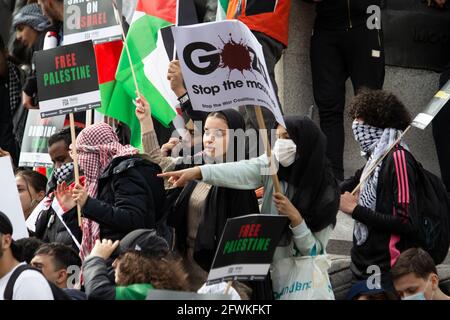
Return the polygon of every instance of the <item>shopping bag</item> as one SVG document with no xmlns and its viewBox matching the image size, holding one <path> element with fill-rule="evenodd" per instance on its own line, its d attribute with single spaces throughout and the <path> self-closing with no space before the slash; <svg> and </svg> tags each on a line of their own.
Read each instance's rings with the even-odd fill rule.
<svg viewBox="0 0 450 320">
<path fill-rule="evenodd" d="M 281 259 L 272 263 L 271 268 L 271 274 L 274 296 L 276 300 L 335 300 L 328 273 L 331 263 L 326 254 L 315 256 L 309 256 L 293 257 Z"/>
</svg>

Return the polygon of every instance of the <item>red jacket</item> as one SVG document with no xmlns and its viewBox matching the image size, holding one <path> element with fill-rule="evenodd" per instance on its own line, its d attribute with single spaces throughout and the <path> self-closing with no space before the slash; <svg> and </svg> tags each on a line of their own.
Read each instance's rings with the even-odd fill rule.
<svg viewBox="0 0 450 320">
<path fill-rule="evenodd" d="M 248 26 L 253 31 L 257 31 L 263 33 L 280 42 L 287 48 L 288 42 L 289 17 L 291 2 L 291 0 L 278 0 L 276 8 L 274 12 L 258 14 L 250 16 L 247 16 L 245 11 L 246 5 L 246 0 L 242 0 L 241 10 L 238 9 L 239 0 L 230 0 L 229 3 L 227 13 L 227 19 L 238 19 Z M 238 10 L 242 13 L 238 16 L 237 16 Z"/>
</svg>

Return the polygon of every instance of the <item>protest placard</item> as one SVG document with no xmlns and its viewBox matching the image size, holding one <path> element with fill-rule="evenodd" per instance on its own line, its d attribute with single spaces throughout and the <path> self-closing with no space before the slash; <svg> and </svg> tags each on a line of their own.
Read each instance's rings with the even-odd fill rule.
<svg viewBox="0 0 450 320">
<path fill-rule="evenodd" d="M 39 110 L 29 110 L 20 153 L 19 166 L 32 167 L 36 167 L 40 166 L 45 167 L 49 167 L 54 166 L 48 152 L 48 141 L 51 135 L 52 135 L 64 127 L 65 116 L 57 116 L 50 118 L 41 119 L 39 112 Z"/>
<path fill-rule="evenodd" d="M 42 51 L 36 52 L 36 60 L 37 80 L 39 96 L 39 106 L 42 118 L 51 117 L 58 115 L 89 110 L 95 108 L 100 107 L 100 95 L 95 58 L 92 41 L 84 42 Z"/>
<path fill-rule="evenodd" d="M 226 224 L 207 280 L 207 284 L 214 284 L 222 281 L 235 280 L 263 280 L 267 274 L 276 248 L 280 240 L 282 235 L 286 230 L 289 221 L 286 216 L 274 215 L 253 214 L 229 219 Z"/>
<path fill-rule="evenodd" d="M 198 24 L 190 26 L 180 26 L 172 28 L 178 55 L 185 83 L 194 109 L 209 112 L 218 111 L 245 105 L 261 106 L 270 110 L 274 115 L 278 123 L 285 125 L 275 92 L 268 73 L 261 45 L 245 24 L 236 20 L 229 20 L 217 22 Z"/>
<path fill-rule="evenodd" d="M 19 239 L 28 237 L 28 234 L 17 188 L 10 157 L 0 157 L 0 180 L 2 185 L 0 195 L 0 211 L 7 215 L 11 222 L 13 227 L 13 239 L 17 240 Z"/>
<path fill-rule="evenodd" d="M 437 92 L 428 104 L 424 111 L 418 114 L 414 119 L 412 123 L 413 126 L 423 130 L 428 126 L 443 107 L 447 104 L 450 99 L 450 81 L 448 81 L 441 90 Z"/>
<path fill-rule="evenodd" d="M 64 0 L 64 44 L 66 45 L 81 42 L 88 40 L 92 40 L 95 44 L 100 43 L 114 41 L 122 38 L 121 30 L 115 18 L 114 12 L 111 0 Z M 122 4 L 122 0 L 116 0 L 119 11 L 121 11 Z"/>
</svg>

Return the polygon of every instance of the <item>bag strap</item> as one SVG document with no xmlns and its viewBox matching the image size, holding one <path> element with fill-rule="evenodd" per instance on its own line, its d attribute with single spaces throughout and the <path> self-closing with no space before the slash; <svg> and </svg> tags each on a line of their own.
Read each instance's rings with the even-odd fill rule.
<svg viewBox="0 0 450 320">
<path fill-rule="evenodd" d="M 8 281 L 4 292 L 4 300 L 12 300 L 14 291 L 14 286 L 18 278 L 21 274 L 23 271 L 30 270 L 37 270 L 28 265 L 24 264 L 26 265 L 21 265 L 15 269 Z"/>
</svg>

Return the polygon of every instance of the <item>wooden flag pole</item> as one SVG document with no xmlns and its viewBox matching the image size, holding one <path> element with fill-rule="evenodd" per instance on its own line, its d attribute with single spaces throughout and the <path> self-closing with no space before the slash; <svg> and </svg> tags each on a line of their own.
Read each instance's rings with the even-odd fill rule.
<svg viewBox="0 0 450 320">
<path fill-rule="evenodd" d="M 116 20 L 120 27 L 122 34 L 123 44 L 125 48 L 130 66 L 131 71 L 134 82 L 136 89 L 137 95 L 140 96 L 140 93 L 137 80 L 134 69 L 131 57 L 127 43 L 122 21 L 121 17 L 120 16 L 119 11 L 117 7 L 116 0 L 112 0 L 112 3 L 114 10 Z"/>
<path fill-rule="evenodd" d="M 385 158 L 393 148 L 397 145 L 410 129 L 412 125 L 409 125 L 404 131 L 388 149 L 379 160 L 374 163 L 370 168 L 367 174 L 363 177 L 361 177 L 359 184 L 355 187 L 351 194 L 353 195 L 358 191 L 361 186 L 371 175 L 376 168 Z"/>
<path fill-rule="evenodd" d="M 73 113 L 69 113 L 70 125 L 71 137 L 73 148 L 73 152 L 74 158 L 73 156 L 74 165 L 75 183 L 79 185 L 79 175 L 78 156 L 76 146 L 76 137 L 75 132 L 74 117 Z M 81 228 L 81 221 L 82 223 L 81 216 L 81 208 L 80 204 L 77 203 L 77 207 L 78 223 Z"/>
<path fill-rule="evenodd" d="M 86 127 L 88 127 L 92 125 L 93 121 L 92 122 L 93 114 L 93 110 L 91 109 L 86 111 Z"/>
<path fill-rule="evenodd" d="M 255 108 L 256 116 L 259 128 L 262 129 L 262 137 L 265 150 L 266 153 L 269 160 L 269 167 L 271 171 L 273 169 L 273 165 L 271 147 L 269 141 L 264 119 L 262 111 L 260 106 L 255 106 Z M 279 193 L 280 191 L 281 193 L 280 181 L 279 183 L 278 175 L 275 173 L 271 175 L 273 181 L 275 192 Z"/>
<path fill-rule="evenodd" d="M 224 294 L 228 294 L 228 293 L 230 289 L 232 284 L 232 280 L 231 280 L 227 282 L 227 284 L 226 288 L 224 292 Z"/>
</svg>

